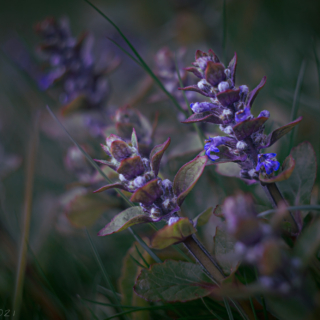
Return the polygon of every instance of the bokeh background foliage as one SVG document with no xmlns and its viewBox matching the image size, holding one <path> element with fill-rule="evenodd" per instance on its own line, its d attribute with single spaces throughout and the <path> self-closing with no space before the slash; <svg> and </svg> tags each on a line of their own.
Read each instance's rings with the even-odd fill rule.
<svg viewBox="0 0 320 320">
<path fill-rule="evenodd" d="M 86 30 L 94 35 L 96 57 L 102 52 L 120 57 L 122 61 L 120 67 L 108 77 L 111 85 L 111 95 L 106 105 L 111 111 L 132 101 L 146 79 L 146 73 L 111 42 L 110 38 L 125 46 L 124 42 L 110 25 L 84 1 L 16 1 L 2 2 L 0 16 L 1 75 L 0 105 L 1 115 L 0 124 L 1 144 L 3 148 L 0 193 L 1 206 L 0 223 L 0 308 L 10 308 L 13 296 L 22 223 L 25 190 L 32 187 L 26 178 L 27 156 L 37 113 L 39 118 L 39 141 L 36 156 L 30 230 L 21 319 L 103 319 L 122 310 L 118 307 L 93 304 L 84 299 L 117 305 L 111 287 L 125 295 L 127 305 L 151 306 L 120 284 L 124 278 L 131 287 L 139 268 L 129 256 L 130 250 L 135 259 L 141 261 L 133 244 L 134 239 L 128 232 L 97 238 L 96 234 L 120 208 L 108 208 L 87 232 L 70 224 L 61 207 L 61 197 L 77 178 L 64 167 L 64 156 L 72 144 L 69 139 L 53 121 L 45 108 L 46 103 L 56 112 L 61 107 L 54 89 L 47 93 L 41 92 L 30 75 L 19 67 L 18 61 L 30 60 L 31 65 L 40 63 L 34 50 L 39 40 L 33 29 L 34 24 L 48 16 L 58 17 L 68 16 L 73 33 L 77 35 Z M 320 1 L 266 1 L 254 0 L 250 1 L 226 0 L 226 19 L 223 19 L 223 1 L 165 0 L 161 1 L 129 0 L 114 1 L 108 0 L 95 2 L 122 30 L 150 66 L 154 66 L 154 55 L 164 46 L 168 46 L 176 53 L 181 46 L 186 47 L 185 67 L 191 64 L 196 49 L 214 49 L 225 62 L 230 60 L 236 50 L 238 57 L 237 85 L 247 83 L 252 89 L 265 74 L 268 79 L 255 104 L 254 114 L 268 108 L 272 116 L 268 129 L 290 122 L 296 84 L 304 60 L 305 70 L 297 100 L 298 114 L 305 118 L 295 131 L 294 144 L 307 140 L 311 142 L 319 160 L 320 108 L 319 81 L 315 53 L 320 60 Z M 188 126 L 179 123 L 171 101 L 162 101 L 151 104 L 144 98 L 134 105 L 152 122 L 159 111 L 159 119 L 155 137 L 155 143 L 162 143 L 169 135 L 173 139 L 161 174 L 171 179 L 182 164 L 192 159 L 196 153 L 189 148 L 186 134 L 191 132 Z M 194 217 L 208 207 L 218 205 L 225 196 L 233 194 L 238 189 L 251 191 L 263 204 L 266 198 L 253 186 L 248 186 L 234 178 L 220 177 L 210 166 L 187 199 L 183 209 L 184 216 Z M 99 143 L 77 125 L 74 117 L 65 121 L 65 125 L 78 142 L 90 144 L 92 155 L 99 154 Z M 175 305 L 188 319 L 197 316 L 205 308 L 202 301 Z M 155 308 L 147 312 L 135 314 L 136 319 L 162 319 L 171 315 Z M 281 162 L 288 154 L 288 137 L 274 147 Z M 204 242 L 212 247 L 213 222 L 199 232 Z M 149 226 L 136 226 L 136 232 L 148 236 L 153 232 Z M 103 269 L 99 268 L 88 234 L 101 258 Z M 319 199 L 319 180 L 317 180 L 311 199 Z M 10 53 L 11 41 L 17 41 L 23 45 Z M 6 168 L 6 159 L 11 155 L 15 156 L 12 167 Z M 213 310 L 223 312 L 220 306 L 209 301 Z M 164 256 L 177 256 L 169 250 Z M 151 91 L 158 92 L 154 85 Z"/>
</svg>

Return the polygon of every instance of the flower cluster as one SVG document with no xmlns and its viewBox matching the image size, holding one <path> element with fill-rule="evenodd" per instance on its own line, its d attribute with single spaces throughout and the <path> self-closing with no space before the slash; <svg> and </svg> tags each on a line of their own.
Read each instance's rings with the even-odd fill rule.
<svg viewBox="0 0 320 320">
<path fill-rule="evenodd" d="M 101 145 L 109 158 L 108 160 L 95 160 L 101 163 L 107 165 L 119 174 L 119 182 L 102 187 L 95 192 L 99 192 L 113 188 L 117 188 L 132 193 L 130 200 L 133 202 L 138 202 L 143 209 L 143 211 L 149 215 L 151 221 L 158 221 L 165 217 L 169 217 L 180 209 L 177 203 L 177 199 L 173 191 L 172 182 L 167 179 L 163 180 L 158 176 L 160 163 L 162 157 L 165 151 L 168 147 L 170 143 L 170 138 L 164 143 L 153 148 L 150 154 L 149 159 L 141 156 L 140 153 L 135 130 L 133 130 L 131 143 L 130 144 L 118 136 L 111 134 L 106 140 L 106 145 Z"/>
<path fill-rule="evenodd" d="M 240 173 L 241 177 L 245 179 L 253 179 L 258 180 L 259 173 L 269 176 L 275 171 L 279 169 L 280 164 L 275 158 L 276 154 L 272 153 L 268 154 L 261 154 L 261 149 L 268 148 L 289 131 L 302 120 L 302 117 L 284 126 L 279 128 L 268 135 L 264 134 L 264 125 L 270 116 L 269 111 L 264 110 L 255 118 L 251 113 L 251 109 L 254 101 L 258 93 L 263 87 L 266 81 L 266 77 L 263 78 L 258 86 L 251 91 L 246 85 L 242 85 L 237 88 L 235 85 L 235 78 L 237 62 L 237 57 L 236 53 L 227 68 L 222 64 L 216 54 L 211 50 L 207 53 L 198 50 L 196 53 L 196 60 L 191 67 L 185 70 L 191 72 L 201 80 L 195 85 L 189 86 L 179 89 L 198 92 L 209 99 L 211 101 L 191 103 L 190 107 L 194 113 L 182 123 L 206 122 L 218 125 L 225 136 L 217 136 L 206 140 L 205 151 L 206 155 L 213 161 L 218 162 L 237 162 L 242 169 Z"/>
<path fill-rule="evenodd" d="M 57 21 L 53 18 L 48 18 L 36 25 L 36 31 L 42 40 L 39 50 L 40 54 L 49 65 L 47 73 L 40 80 L 40 85 L 43 89 L 47 89 L 57 82 L 61 84 L 63 92 L 60 96 L 60 100 L 62 104 L 67 104 L 79 97 L 84 97 L 89 107 L 100 107 L 103 102 L 106 98 L 109 92 L 109 87 L 105 75 L 108 70 L 103 70 L 97 71 L 92 51 L 93 47 L 93 38 L 87 35 L 83 35 L 78 39 L 72 36 L 69 25 L 68 20 L 64 18 Z"/>
<path fill-rule="evenodd" d="M 281 229 L 282 217 L 273 219 L 269 225 L 257 217 L 252 198 L 249 194 L 245 194 L 239 193 L 237 196 L 226 198 L 223 207 L 223 213 L 226 220 L 228 232 L 236 239 L 235 250 L 237 255 L 241 256 L 244 261 L 257 267 L 260 275 L 259 280 L 260 285 L 265 289 L 285 294 L 291 293 L 295 290 L 300 291 L 302 283 L 301 262 L 295 255 L 290 255 L 288 248 L 281 237 Z"/>
</svg>

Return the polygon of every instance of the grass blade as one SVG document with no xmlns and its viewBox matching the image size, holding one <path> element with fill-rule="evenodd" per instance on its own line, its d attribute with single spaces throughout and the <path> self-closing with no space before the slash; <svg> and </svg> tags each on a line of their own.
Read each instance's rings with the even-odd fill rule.
<svg viewBox="0 0 320 320">
<path fill-rule="evenodd" d="M 212 311 L 206 303 L 204 299 L 204 298 L 201 297 L 201 299 L 207 310 L 218 320 L 223 320 L 222 318 Z"/>
<path fill-rule="evenodd" d="M 25 187 L 24 202 L 24 206 L 22 219 L 22 231 L 21 240 L 18 259 L 18 265 L 17 269 L 12 309 L 16 311 L 16 314 L 19 319 L 19 313 L 22 300 L 24 281 L 26 267 L 27 261 L 27 246 L 29 237 L 31 217 L 32 204 L 34 181 L 34 177 L 36 161 L 37 160 L 36 155 L 38 147 L 38 139 L 39 131 L 38 133 L 39 119 L 39 111 L 35 117 L 33 125 L 33 130 L 30 136 L 27 159 Z"/>
<path fill-rule="evenodd" d="M 289 206 L 285 208 L 289 211 L 300 210 L 319 210 L 320 212 L 320 205 L 302 205 L 300 206 Z M 257 217 L 262 217 L 270 214 L 273 213 L 277 212 L 280 209 L 271 209 L 266 211 L 265 211 L 258 214 Z"/>
<path fill-rule="evenodd" d="M 253 304 L 252 298 L 250 297 L 249 299 L 250 303 L 254 316 L 255 320 L 258 320 L 257 316 L 256 311 Z M 246 285 L 248 285 L 247 280 L 247 278 L 245 270 L 244 271 L 244 277 Z"/>
<path fill-rule="evenodd" d="M 151 76 L 161 89 L 169 98 L 174 104 L 178 110 L 184 114 L 187 117 L 187 113 L 182 108 L 174 97 L 174 96 L 169 93 L 161 82 L 145 62 L 137 51 L 131 43 L 125 36 L 117 25 L 99 9 L 92 3 L 88 0 L 83 0 L 86 2 L 93 8 L 111 24 L 118 32 L 130 48 L 147 73 Z"/>
<path fill-rule="evenodd" d="M 140 66 L 143 67 L 140 62 L 133 57 L 129 52 L 122 47 L 116 42 L 112 39 L 108 37 L 108 41 L 109 40 L 113 43 L 121 50 L 127 55 L 135 62 Z"/>
<path fill-rule="evenodd" d="M 140 252 L 137 246 L 135 245 L 136 250 L 138 254 L 143 261 L 147 267 L 148 269 L 150 266 L 143 256 Z"/>
<path fill-rule="evenodd" d="M 295 120 L 297 116 L 299 105 L 299 101 L 301 89 L 302 84 L 305 72 L 306 64 L 306 60 L 304 59 L 301 64 L 298 77 L 297 80 L 295 89 L 293 103 L 291 113 L 291 121 Z M 289 151 L 289 153 L 293 146 L 294 135 L 295 129 L 293 129 L 290 134 Z"/>
<path fill-rule="evenodd" d="M 138 264 L 136 265 L 144 269 L 147 269 L 147 267 L 143 265 L 130 254 L 130 258 L 134 261 L 134 263 Z"/>
<path fill-rule="evenodd" d="M 228 300 L 224 298 L 223 301 L 224 299 L 224 303 L 228 314 L 229 320 L 234 320 L 230 306 L 228 301 L 226 301 Z"/>
<path fill-rule="evenodd" d="M 316 48 L 316 40 L 317 39 L 313 38 L 313 48 L 315 59 L 316 64 L 317 68 L 318 80 L 319 88 L 320 90 L 320 63 Z"/>
<path fill-rule="evenodd" d="M 226 0 L 223 0 L 222 20 L 223 25 L 222 28 L 222 41 L 223 59 L 224 63 L 227 64 L 226 50 L 227 36 L 227 13 L 226 4 Z"/>
<path fill-rule="evenodd" d="M 102 273 L 104 279 L 109 288 L 112 290 L 114 297 L 115 301 L 119 303 L 120 305 L 120 301 L 116 293 L 115 289 L 112 284 L 110 280 L 106 270 L 104 266 L 103 265 L 102 261 L 98 252 L 87 229 L 86 227 L 85 230 L 85 231 L 90 244 L 90 246 L 94 254 L 94 256 L 97 262 Z"/>
</svg>

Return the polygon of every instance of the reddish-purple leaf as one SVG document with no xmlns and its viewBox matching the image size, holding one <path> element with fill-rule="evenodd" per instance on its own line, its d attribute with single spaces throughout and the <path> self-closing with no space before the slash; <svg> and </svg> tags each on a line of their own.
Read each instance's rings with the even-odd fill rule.
<svg viewBox="0 0 320 320">
<path fill-rule="evenodd" d="M 233 89 L 231 89 L 217 94 L 216 96 L 218 100 L 223 106 L 227 107 L 232 104 L 240 100 L 240 90 L 238 89 L 231 90 Z"/>
<path fill-rule="evenodd" d="M 205 80 L 213 86 L 217 86 L 220 82 L 225 80 L 226 78 L 226 76 L 224 72 L 224 66 L 220 63 L 216 63 L 212 61 L 208 61 L 207 64 L 207 66 L 205 72 Z"/>
<path fill-rule="evenodd" d="M 158 178 L 157 178 L 150 181 L 142 187 L 136 190 L 133 194 L 130 199 L 130 201 L 135 202 L 143 203 L 146 206 L 150 206 L 155 200 L 161 196 L 163 192 L 161 188 L 158 183 Z"/>
<path fill-rule="evenodd" d="M 145 169 L 142 161 L 140 156 L 135 156 L 122 160 L 120 164 L 120 165 L 117 170 L 118 173 L 123 175 L 126 179 L 131 180 L 136 177 L 144 173 Z"/>
<path fill-rule="evenodd" d="M 201 94 L 207 97 L 215 97 L 215 94 L 213 93 L 208 93 L 202 90 L 196 85 L 190 85 L 192 86 L 188 86 L 183 88 L 178 88 L 178 90 L 187 91 L 193 91 Z"/>
<path fill-rule="evenodd" d="M 267 136 L 265 145 L 259 147 L 259 149 L 267 148 L 268 147 L 272 145 L 283 136 L 292 130 L 302 119 L 302 117 L 299 117 L 299 118 L 292 122 L 277 129 L 272 132 Z"/>
<path fill-rule="evenodd" d="M 238 140 L 242 140 L 259 130 L 259 128 L 269 119 L 266 117 L 257 117 L 259 118 L 249 119 L 241 122 L 234 126 L 233 129 L 234 133 Z"/>
<path fill-rule="evenodd" d="M 169 147 L 171 140 L 169 137 L 163 144 L 158 145 L 153 148 L 150 154 L 150 159 L 151 169 L 154 171 L 155 175 L 156 176 L 157 176 L 159 171 L 160 165 L 161 160 L 164 153 L 167 148 Z"/>
<path fill-rule="evenodd" d="M 116 171 L 118 166 L 114 163 L 106 160 L 104 160 L 95 159 L 93 160 L 104 165 L 106 165 L 112 169 Z"/>
<path fill-rule="evenodd" d="M 233 82 L 234 85 L 235 83 L 235 79 L 237 63 L 237 56 L 236 51 L 233 58 L 230 62 L 228 68 L 230 70 L 231 74 L 231 78 Z"/>
<path fill-rule="evenodd" d="M 127 191 L 128 191 L 126 187 L 119 182 L 116 183 L 107 185 L 106 185 L 92 192 L 94 193 L 98 193 L 111 189 L 118 188 L 116 189 L 121 189 Z"/>
<path fill-rule="evenodd" d="M 177 203 L 180 207 L 185 198 L 192 189 L 200 177 L 202 173 L 207 162 L 207 156 L 197 156 L 197 157 L 180 168 L 174 179 L 173 188 L 174 193 L 177 198 Z"/>
<path fill-rule="evenodd" d="M 132 152 L 130 148 L 127 144 L 127 143 L 121 140 L 116 140 L 111 143 L 110 151 L 112 155 L 116 160 L 120 161 L 127 158 L 132 155 Z"/>
<path fill-rule="evenodd" d="M 194 67 L 190 67 L 183 69 L 189 72 L 192 72 L 195 76 L 201 79 L 203 78 L 202 74 L 199 72 L 198 68 Z"/>
<path fill-rule="evenodd" d="M 220 114 L 222 113 L 218 111 L 220 110 L 217 110 L 213 112 L 211 111 L 209 111 L 201 113 L 196 113 L 192 114 L 189 118 L 181 122 L 186 124 L 198 122 L 205 122 L 217 124 L 225 124 L 230 123 L 231 119 L 227 120 L 227 119 L 224 120 L 219 117 L 219 112 Z"/>
<path fill-rule="evenodd" d="M 209 56 L 213 57 L 214 62 L 218 63 L 219 62 L 221 61 L 219 59 L 215 52 L 211 49 L 209 49 L 208 54 Z"/>
<path fill-rule="evenodd" d="M 257 95 L 261 89 L 262 89 L 266 82 L 266 76 L 264 76 L 259 84 L 255 89 L 250 92 L 247 100 L 247 104 L 245 105 L 251 109 L 253 103 Z"/>
</svg>

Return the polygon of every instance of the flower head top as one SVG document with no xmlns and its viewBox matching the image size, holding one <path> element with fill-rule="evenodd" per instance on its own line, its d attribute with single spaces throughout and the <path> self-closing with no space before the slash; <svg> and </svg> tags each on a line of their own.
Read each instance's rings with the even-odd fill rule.
<svg viewBox="0 0 320 320">
<path fill-rule="evenodd" d="M 53 18 L 48 18 L 43 21 L 38 23 L 35 29 L 37 33 L 41 38 L 42 42 L 38 49 L 41 56 L 44 60 L 48 62 L 48 71 L 40 80 L 40 85 L 43 89 L 47 89 L 53 85 L 53 83 L 58 83 L 62 86 L 63 92 L 60 96 L 61 103 L 65 105 L 70 103 L 79 97 L 85 98 L 87 107 L 100 107 L 105 100 L 109 92 L 107 80 L 104 76 L 112 67 L 110 67 L 112 63 L 118 64 L 115 59 L 108 67 L 103 70 L 97 71 L 98 67 L 94 64 L 94 57 L 92 52 L 93 46 L 93 37 L 89 35 L 83 35 L 77 39 L 73 37 L 69 25 L 68 21 L 65 17 L 57 21 Z"/>
<path fill-rule="evenodd" d="M 178 172 L 173 182 L 167 179 L 162 180 L 158 175 L 162 157 L 165 151 L 169 147 L 170 141 L 170 137 L 162 144 L 155 146 L 150 153 L 149 159 L 141 156 L 135 130 L 133 130 L 131 143 L 127 143 L 121 138 L 115 135 L 111 135 L 107 137 L 106 142 L 102 147 L 107 155 L 108 160 L 95 160 L 108 166 L 118 173 L 120 181 L 103 187 L 94 192 L 101 192 L 109 189 L 116 188 L 132 193 L 130 200 L 139 204 L 143 212 L 143 219 L 138 223 L 154 221 L 158 221 L 164 219 L 168 221 L 171 216 L 178 212 L 186 196 L 192 189 L 194 185 L 199 178 L 206 164 L 207 160 L 206 156 L 199 156 L 182 167 Z M 185 181 L 186 171 L 188 172 L 188 181 Z"/>
<path fill-rule="evenodd" d="M 260 155 L 261 150 L 272 145 L 302 120 L 301 117 L 294 121 L 272 132 L 268 136 L 264 134 L 264 124 L 270 116 L 269 111 L 264 110 L 256 118 L 252 115 L 251 111 L 253 103 L 257 95 L 266 83 L 266 77 L 263 77 L 259 85 L 251 91 L 246 85 L 242 85 L 237 88 L 235 85 L 235 77 L 237 62 L 237 57 L 236 53 L 227 68 L 222 64 L 216 54 L 211 50 L 207 53 L 198 50 L 192 67 L 185 69 L 201 79 L 197 84 L 179 89 L 198 92 L 209 99 L 209 101 L 192 103 L 190 106 L 194 113 L 182 123 L 206 122 L 219 125 L 220 129 L 227 136 L 219 136 L 206 140 L 205 151 L 206 155 L 213 161 L 218 162 L 237 162 L 241 168 L 241 177 L 247 179 L 254 179 L 258 180 L 259 170 L 268 175 L 279 169 L 279 163 L 274 159 L 275 155 L 269 159 L 267 155 Z"/>
</svg>

